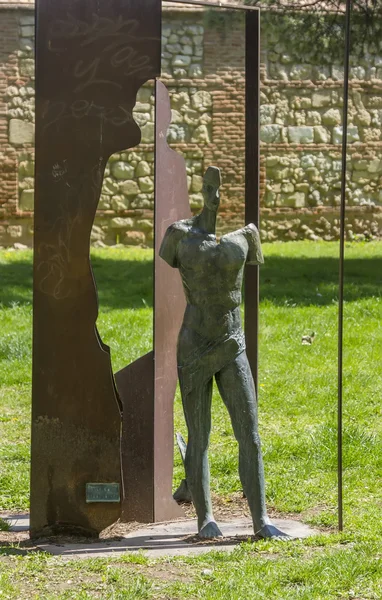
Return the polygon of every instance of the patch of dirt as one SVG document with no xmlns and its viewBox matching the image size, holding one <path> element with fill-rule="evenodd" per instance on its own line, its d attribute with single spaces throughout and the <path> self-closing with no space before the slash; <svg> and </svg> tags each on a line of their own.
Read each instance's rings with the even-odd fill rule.
<svg viewBox="0 0 382 600">
<path fill-rule="evenodd" d="M 248 505 L 247 501 L 242 492 L 236 492 L 228 497 L 222 497 L 212 493 L 212 502 L 214 515 L 217 521 L 225 522 L 229 522 L 236 519 L 251 518 L 251 514 Z M 297 514 L 293 513 L 279 512 L 272 508 L 268 508 L 268 514 L 270 518 L 289 519 L 300 521 L 303 515 L 302 513 Z M 196 514 L 193 504 L 183 504 L 182 506 L 187 517 L 192 518 L 196 518 Z"/>
<path fill-rule="evenodd" d="M 251 535 L 247 535 L 225 536 L 222 538 L 204 539 L 200 539 L 198 535 L 191 535 L 183 538 L 185 542 L 189 543 L 196 546 L 218 546 L 235 545 L 240 543 L 249 541 L 254 542 L 258 541 L 261 539 L 259 536 Z"/>
<path fill-rule="evenodd" d="M 23 555 L 27 554 L 31 552 L 36 552 L 40 550 L 36 546 L 35 542 L 30 539 L 28 532 L 0 532 L 0 555 L 2 554 L 7 556 L 14 555 Z"/>
<path fill-rule="evenodd" d="M 166 564 L 162 565 L 158 564 L 152 565 L 141 565 L 141 573 L 149 578 L 160 581 L 171 582 L 192 583 L 194 579 L 191 572 L 187 572 L 187 565 L 179 565 Z M 139 565 L 130 565 L 135 568 Z M 135 573 L 138 572 L 134 568 Z"/>
<path fill-rule="evenodd" d="M 124 523 L 119 520 L 100 533 L 99 540 L 119 540 L 128 534 L 132 532 L 141 528 L 144 524 L 138 522 L 134 522 Z"/>
<path fill-rule="evenodd" d="M 213 510 L 216 520 L 224 522 L 228 522 L 234 519 L 246 518 L 250 518 L 250 513 L 247 502 L 242 493 L 241 492 L 237 492 L 229 496 L 224 498 L 216 494 L 212 493 L 212 498 Z M 196 513 L 192 503 L 188 504 L 181 504 L 186 517 L 192 519 L 196 518 Z"/>
<path fill-rule="evenodd" d="M 29 536 L 28 532 L 21 532 L 1 531 L 0 534 L 0 544 L 3 545 L 13 543 L 17 543 L 28 540 L 29 542 Z"/>
</svg>

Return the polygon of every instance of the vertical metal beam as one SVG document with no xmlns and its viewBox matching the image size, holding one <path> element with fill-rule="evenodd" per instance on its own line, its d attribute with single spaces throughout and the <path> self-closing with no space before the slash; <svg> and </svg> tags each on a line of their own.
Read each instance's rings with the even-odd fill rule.
<svg viewBox="0 0 382 600">
<path fill-rule="evenodd" d="M 246 12 L 246 55 L 245 59 L 246 81 L 246 123 L 245 138 L 246 144 L 245 167 L 245 223 L 253 223 L 259 228 L 260 157 L 259 134 L 260 73 L 260 11 Z M 247 266 L 245 277 L 245 326 L 247 354 L 255 383 L 256 389 L 258 388 L 258 327 L 259 305 L 259 266 Z"/>
<path fill-rule="evenodd" d="M 349 85 L 349 70 L 350 36 L 351 0 L 346 0 L 345 35 L 344 78 L 343 126 L 342 153 L 341 194 L 340 217 L 340 246 L 339 269 L 339 301 L 338 324 L 338 527 L 339 531 L 343 531 L 343 313 L 344 291 L 344 253 L 345 231 L 345 222 L 346 200 L 345 196 L 346 184 L 346 164 L 348 113 Z"/>
</svg>

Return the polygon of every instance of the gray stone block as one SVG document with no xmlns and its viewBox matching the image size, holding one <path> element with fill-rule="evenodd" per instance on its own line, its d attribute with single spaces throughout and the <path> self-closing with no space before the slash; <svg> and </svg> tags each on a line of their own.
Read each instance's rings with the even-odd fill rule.
<svg viewBox="0 0 382 600">
<path fill-rule="evenodd" d="M 153 181 L 150 177 L 146 176 L 147 177 L 141 177 L 138 179 L 139 183 L 139 187 L 141 191 L 145 193 L 149 193 L 153 191 L 154 189 L 154 185 Z"/>
<path fill-rule="evenodd" d="M 260 124 L 262 125 L 266 125 L 274 123 L 275 116 L 276 110 L 276 105 L 274 104 L 265 104 L 261 106 L 260 107 Z"/>
<path fill-rule="evenodd" d="M 35 18 L 34 15 L 21 15 L 20 18 L 20 23 L 21 27 L 30 25 L 34 26 L 35 22 Z"/>
<path fill-rule="evenodd" d="M 282 199 L 282 204 L 285 206 L 300 208 L 305 207 L 306 202 L 306 198 L 305 193 L 301 192 L 294 192 L 293 194 L 289 194 L 287 195 L 283 194 L 281 195 Z"/>
<path fill-rule="evenodd" d="M 136 169 L 136 176 L 139 177 L 143 177 L 151 175 L 151 171 L 149 163 L 145 161 L 140 161 Z"/>
<path fill-rule="evenodd" d="M 264 125 L 260 127 L 260 140 L 266 143 L 279 143 L 281 140 L 281 125 Z"/>
<path fill-rule="evenodd" d="M 35 34 L 35 29 L 34 25 L 21 25 L 21 33 L 22 37 L 33 38 Z"/>
<path fill-rule="evenodd" d="M 201 192 L 203 185 L 203 179 L 201 176 L 197 175 L 194 174 L 193 176 L 192 174 L 191 187 L 192 192 L 197 193 Z"/>
<path fill-rule="evenodd" d="M 172 63 L 174 67 L 189 67 L 191 63 L 191 56 L 177 55 L 173 59 Z"/>
<path fill-rule="evenodd" d="M 24 211 L 33 211 L 34 209 L 34 190 L 24 190 L 21 195 L 19 203 L 19 208 Z"/>
<path fill-rule="evenodd" d="M 212 98 L 210 93 L 206 91 L 201 90 L 192 95 L 191 98 L 192 107 L 200 112 L 204 111 L 212 107 Z"/>
<path fill-rule="evenodd" d="M 288 126 L 288 138 L 291 143 L 302 143 L 304 144 L 309 143 L 313 143 L 314 136 L 314 132 L 313 127 L 303 126 L 298 127 Z"/>
<path fill-rule="evenodd" d="M 325 143 L 325 144 L 330 142 L 330 132 L 324 127 L 320 126 L 316 126 L 315 128 L 314 126 L 314 139 L 315 143 Z"/>
<path fill-rule="evenodd" d="M 123 194 L 129 197 L 132 196 L 136 196 L 139 192 L 140 191 L 138 185 L 135 181 L 131 180 L 127 180 L 127 181 L 120 185 L 120 189 Z"/>
<path fill-rule="evenodd" d="M 114 177 L 119 180 L 123 180 L 132 179 L 134 176 L 134 167 L 127 163 L 122 161 L 117 161 L 112 164 L 111 168 L 111 172 Z"/>
<path fill-rule="evenodd" d="M 332 108 L 328 110 L 322 115 L 322 121 L 324 125 L 332 126 L 335 125 L 339 125 L 341 122 L 342 117 L 339 109 Z"/>
<path fill-rule="evenodd" d="M 312 98 L 312 106 L 315 108 L 320 108 L 331 105 L 331 92 L 329 91 L 321 91 L 323 92 L 319 92 L 313 93 Z"/>
<path fill-rule="evenodd" d="M 141 129 L 142 137 L 141 142 L 144 143 L 153 143 L 154 139 L 154 124 L 152 123 L 148 123 Z"/>
<path fill-rule="evenodd" d="M 203 76 L 203 72 L 202 67 L 200 64 L 192 64 L 189 69 L 188 72 L 189 77 L 192 78 L 200 78 Z"/>
<path fill-rule="evenodd" d="M 191 141 L 194 143 L 209 143 L 210 141 L 210 137 L 208 129 L 206 125 L 201 125 L 195 129 L 192 135 Z"/>
<path fill-rule="evenodd" d="M 360 140 L 359 139 L 358 127 L 354 126 L 349 126 L 347 131 L 348 135 L 348 143 L 353 143 Z M 342 142 L 343 128 L 342 126 L 338 126 L 333 128 L 333 143 L 336 144 L 341 144 Z"/>
<path fill-rule="evenodd" d="M 133 219 L 129 218 L 116 217 L 110 220 L 110 227 L 113 229 L 130 229 L 133 227 L 134 223 Z"/>
<path fill-rule="evenodd" d="M 20 74 L 25 77 L 31 77 L 31 78 L 35 76 L 35 61 L 32 59 L 24 59 L 19 62 L 20 68 Z"/>
<path fill-rule="evenodd" d="M 21 145 L 34 142 L 34 124 L 29 122 L 24 121 L 20 119 L 11 119 L 9 123 L 9 140 L 12 145 Z"/>
</svg>

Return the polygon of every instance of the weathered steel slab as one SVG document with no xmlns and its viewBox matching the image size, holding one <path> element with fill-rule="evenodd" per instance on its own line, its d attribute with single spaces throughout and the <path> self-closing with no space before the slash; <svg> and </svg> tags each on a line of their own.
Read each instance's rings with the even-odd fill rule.
<svg viewBox="0 0 382 600">
<path fill-rule="evenodd" d="M 156 146 L 155 197 L 154 316 L 154 351 L 142 357 L 116 374 L 116 382 L 123 405 L 122 459 L 125 496 L 122 506 L 122 519 L 126 521 L 157 522 L 182 516 L 183 512 L 172 497 L 173 456 L 174 452 L 173 405 L 177 380 L 176 353 L 176 342 L 185 306 L 185 302 L 179 274 L 169 267 L 158 256 L 159 247 L 168 225 L 174 221 L 190 216 L 185 162 L 183 158 L 168 147 L 166 137 L 171 118 L 170 100 L 165 86 L 160 82 L 156 82 L 156 116 L 155 139 Z"/>
<path fill-rule="evenodd" d="M 154 485 L 154 464 L 153 449 L 154 427 L 154 352 L 152 351 L 130 364 L 115 375 L 116 384 L 123 404 L 122 440 L 121 444 L 124 497 L 122 503 L 121 519 L 125 522 L 133 521 L 144 522 L 150 522 L 154 521 L 153 501 L 155 492 Z"/>
<path fill-rule="evenodd" d="M 87 482 L 120 483 L 120 439 L 121 417 L 110 362 L 109 348 L 101 341 L 96 328 L 97 296 L 89 258 L 90 234 L 100 194 L 105 166 L 111 154 L 134 146 L 140 142 L 140 131 L 132 116 L 137 90 L 146 81 L 160 73 L 160 40 L 161 0 L 61 0 L 38 0 L 37 9 L 36 60 L 36 190 L 35 215 L 33 386 L 31 501 L 31 535 L 38 534 L 47 526 L 71 526 L 97 533 L 117 519 L 120 514 L 120 504 L 86 503 L 85 487 Z"/>
<path fill-rule="evenodd" d="M 155 521 L 163 521 L 184 514 L 173 499 L 171 494 L 174 448 L 173 409 L 177 380 L 176 346 L 186 304 L 179 272 L 168 265 L 159 256 L 159 249 L 168 225 L 174 222 L 191 216 L 189 201 L 185 160 L 178 153 L 169 148 L 167 141 L 167 132 L 171 119 L 170 99 L 165 85 L 157 80 L 156 85 L 156 168 L 155 241 L 154 275 L 155 283 L 154 345 L 155 357 L 155 397 L 154 474 L 155 483 L 154 512 Z"/>
</svg>

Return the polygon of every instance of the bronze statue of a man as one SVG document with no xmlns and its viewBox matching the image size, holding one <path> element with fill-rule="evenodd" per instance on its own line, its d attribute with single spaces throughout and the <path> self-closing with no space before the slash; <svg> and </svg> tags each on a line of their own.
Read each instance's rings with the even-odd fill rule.
<svg viewBox="0 0 382 600">
<path fill-rule="evenodd" d="M 197 514 L 199 537 L 210 538 L 222 535 L 214 519 L 211 505 L 209 464 L 207 455 L 211 426 L 211 408 L 213 376 L 230 415 L 235 436 L 239 444 L 239 473 L 252 516 L 255 533 L 262 537 L 287 537 L 274 526 L 267 515 L 264 487 L 264 474 L 258 427 L 256 390 L 245 350 L 245 341 L 240 312 L 242 282 L 245 264 L 262 264 L 263 260 L 258 229 L 252 224 L 222 236 L 219 243 L 216 239 L 216 216 L 220 201 L 219 190 L 221 183 L 220 169 L 209 166 L 204 177 L 203 188 L 204 206 L 201 213 L 191 218 L 173 223 L 167 230 L 159 254 L 172 268 L 179 268 L 187 301 L 182 327 L 179 334 L 177 352 L 178 371 L 183 405 L 188 432 L 188 440 L 185 463 L 187 481 Z"/>
</svg>

